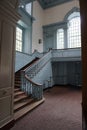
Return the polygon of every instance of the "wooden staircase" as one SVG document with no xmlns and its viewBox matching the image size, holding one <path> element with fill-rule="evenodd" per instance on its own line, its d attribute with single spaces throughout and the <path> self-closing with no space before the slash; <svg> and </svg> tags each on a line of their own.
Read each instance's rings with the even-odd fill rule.
<svg viewBox="0 0 87 130">
<path fill-rule="evenodd" d="M 21 88 L 21 70 L 25 69 L 27 66 L 26 66 L 24 67 L 19 71 L 16 73 L 15 74 L 15 81 L 14 96 L 14 119 L 16 120 L 23 116 L 33 109 L 39 105 L 44 102 L 44 98 L 41 100 L 37 101 L 32 98 L 31 95 L 29 97 L 25 92 L 21 91 L 20 86 Z M 35 62 L 37 61 L 35 59 L 30 65 L 34 63 Z"/>
</svg>

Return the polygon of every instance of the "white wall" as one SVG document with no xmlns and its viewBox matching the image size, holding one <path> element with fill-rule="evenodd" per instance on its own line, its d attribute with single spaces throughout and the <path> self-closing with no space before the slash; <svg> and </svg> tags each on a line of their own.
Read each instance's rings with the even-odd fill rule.
<svg viewBox="0 0 87 130">
<path fill-rule="evenodd" d="M 54 23 L 63 21 L 66 14 L 74 7 L 78 7 L 79 9 L 79 1 L 75 0 L 71 1 L 73 2 L 68 2 L 54 7 L 46 9 L 44 12 L 45 16 L 44 21 L 44 25 L 48 25 Z"/>
<path fill-rule="evenodd" d="M 63 21 L 65 16 L 73 7 L 78 7 L 79 9 L 79 1 L 77 0 L 73 0 L 73 1 L 62 4 L 59 5 L 54 7 L 43 10 L 38 2 L 39 1 L 34 1 L 33 4 L 33 18 L 34 16 L 36 20 L 33 22 L 33 26 L 32 39 L 32 50 L 33 52 L 35 48 L 36 49 L 40 52 L 44 51 L 43 50 L 43 33 L 42 26 L 44 25 L 48 25 L 54 23 Z M 42 39 L 42 43 L 40 44 L 38 44 L 38 40 L 39 38 Z"/>
<path fill-rule="evenodd" d="M 33 23 L 32 38 L 32 51 L 33 53 L 34 49 L 36 49 L 40 52 L 44 51 L 43 50 L 43 34 L 42 27 L 44 23 L 43 24 L 44 16 L 44 12 L 40 5 L 37 1 L 34 1 L 33 4 L 33 16 L 35 19 L 35 21 Z M 38 43 L 38 39 L 42 39 L 42 43 L 40 44 Z"/>
</svg>

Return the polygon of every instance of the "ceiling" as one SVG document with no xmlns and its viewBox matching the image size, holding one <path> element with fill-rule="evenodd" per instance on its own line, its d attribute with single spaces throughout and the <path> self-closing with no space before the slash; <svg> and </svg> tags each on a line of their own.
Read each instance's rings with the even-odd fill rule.
<svg viewBox="0 0 87 130">
<path fill-rule="evenodd" d="M 43 9 L 46 9 L 57 5 L 62 4 L 66 2 L 73 1 L 71 0 L 38 0 Z"/>
<path fill-rule="evenodd" d="M 63 4 L 63 3 L 72 1 L 74 0 L 36 0 L 38 1 L 39 1 L 40 4 L 43 9 L 45 9 L 58 5 Z M 22 3 L 27 3 L 35 1 L 35 0 L 18 0 Z"/>
</svg>

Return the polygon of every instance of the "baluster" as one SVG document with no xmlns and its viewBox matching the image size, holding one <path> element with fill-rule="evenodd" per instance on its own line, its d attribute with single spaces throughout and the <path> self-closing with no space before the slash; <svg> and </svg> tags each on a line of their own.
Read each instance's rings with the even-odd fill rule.
<svg viewBox="0 0 87 130">
<path fill-rule="evenodd" d="M 26 83 L 25 76 L 25 71 L 21 71 L 21 82 L 22 82 L 21 86 L 21 90 L 23 90 L 24 91 L 26 87 Z"/>
<path fill-rule="evenodd" d="M 28 84 L 29 84 L 27 80 L 26 81 L 26 92 L 28 95 Z"/>
<path fill-rule="evenodd" d="M 43 90 L 42 86 L 37 86 L 36 89 L 36 94 L 37 100 L 38 100 L 42 99 L 43 95 Z"/>
<path fill-rule="evenodd" d="M 32 84 L 32 97 L 35 98 L 34 95 L 34 86 Z"/>
<path fill-rule="evenodd" d="M 32 83 L 29 83 L 29 95 L 32 95 Z"/>
<path fill-rule="evenodd" d="M 32 87 L 32 96 L 34 99 L 38 99 L 37 90 L 38 87 L 34 85 Z"/>
</svg>

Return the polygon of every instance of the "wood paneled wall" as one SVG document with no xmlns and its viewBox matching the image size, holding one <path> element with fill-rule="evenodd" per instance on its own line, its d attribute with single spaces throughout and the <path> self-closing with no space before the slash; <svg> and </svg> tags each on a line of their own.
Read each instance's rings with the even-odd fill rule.
<svg viewBox="0 0 87 130">
<path fill-rule="evenodd" d="M 83 90 L 82 88 L 83 94 L 82 99 L 83 99 L 82 103 L 83 107 L 83 111 L 86 123 L 87 125 L 87 0 L 80 0 L 80 5 L 81 19 L 81 25 L 82 39 L 82 70 L 83 84 Z"/>
<path fill-rule="evenodd" d="M 13 102 L 14 86 L 14 65 L 15 49 L 16 33 L 16 22 L 18 21 L 19 17 L 19 16 L 16 11 L 14 4 L 13 3 L 15 2 L 10 3 L 12 2 L 5 0 L 1 1 L 0 2 L 0 128 L 1 128 L 5 125 L 13 120 Z M 16 0 L 15 3 L 16 5 Z M 15 0 L 11 0 L 13 1 Z"/>
</svg>

